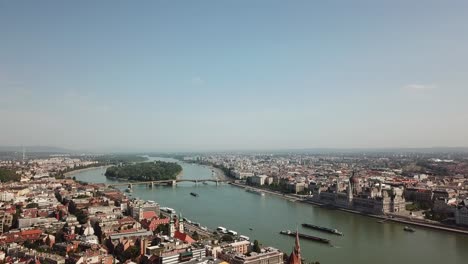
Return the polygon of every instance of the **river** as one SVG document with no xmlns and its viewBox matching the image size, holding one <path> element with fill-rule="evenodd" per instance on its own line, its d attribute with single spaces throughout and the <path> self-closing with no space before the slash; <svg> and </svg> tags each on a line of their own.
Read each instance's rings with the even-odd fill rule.
<svg viewBox="0 0 468 264">
<path fill-rule="evenodd" d="M 181 183 L 176 187 L 159 186 L 152 189 L 141 185 L 133 187 L 133 196 L 148 200 L 153 200 L 164 206 L 174 208 L 188 218 L 212 229 L 222 226 L 258 240 L 261 244 L 273 246 L 289 254 L 294 244 L 293 238 L 279 234 L 279 230 L 294 229 L 298 226 L 300 231 L 330 239 L 333 246 L 325 245 L 301 239 L 302 256 L 309 261 L 318 261 L 322 264 L 333 263 L 354 263 L 367 264 L 376 263 L 383 264 L 406 263 L 445 263 L 449 264 L 468 263 L 468 236 L 421 228 L 416 228 L 416 233 L 403 232 L 404 225 L 396 223 L 377 223 L 376 219 L 344 212 L 316 207 L 311 205 L 288 201 L 277 196 L 269 195 L 261 196 L 227 184 L 216 185 L 212 183 L 207 185 L 188 183 Z M 162 158 L 150 158 L 161 160 L 178 162 L 183 168 L 182 179 L 204 179 L 213 177 L 209 167 Z M 112 183 L 103 175 L 105 168 L 96 168 L 73 174 L 79 180 L 98 183 Z M 301 223 L 307 223 L 336 228 L 343 232 L 343 237 L 301 228 Z M 199 197 L 190 196 L 190 192 L 198 193 Z"/>
</svg>

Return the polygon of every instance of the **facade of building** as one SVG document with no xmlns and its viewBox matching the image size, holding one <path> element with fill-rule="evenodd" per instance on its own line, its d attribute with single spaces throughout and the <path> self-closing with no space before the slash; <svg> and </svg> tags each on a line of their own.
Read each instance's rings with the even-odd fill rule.
<svg viewBox="0 0 468 264">
<path fill-rule="evenodd" d="M 465 200 L 459 203 L 455 212 L 455 216 L 456 224 L 459 225 L 468 226 L 468 199 L 465 199 Z"/>
<path fill-rule="evenodd" d="M 5 191 L 1 192 L 0 193 L 0 201 L 10 201 L 14 200 L 15 196 L 13 193 Z"/>
<path fill-rule="evenodd" d="M 239 242 L 234 242 L 228 245 L 234 251 L 240 254 L 244 254 L 248 253 L 250 245 L 250 241 L 237 241 Z"/>
<path fill-rule="evenodd" d="M 283 253 L 277 249 L 273 248 L 269 247 L 271 248 L 264 248 L 263 252 L 259 253 L 255 253 L 255 252 L 250 253 L 250 256 L 240 254 L 236 254 L 233 258 L 230 259 L 229 263 L 234 264 L 282 264 L 284 263 L 283 258 Z"/>
<path fill-rule="evenodd" d="M 429 189 L 419 188 L 406 188 L 404 192 L 404 196 L 406 200 L 412 201 L 425 203 L 428 204 L 432 204 L 433 198 L 433 191 Z"/>
<path fill-rule="evenodd" d="M 267 181 L 268 176 L 264 175 L 260 175 L 258 176 L 254 176 L 250 177 L 250 180 L 253 185 L 256 185 L 261 186 L 266 184 L 266 179 Z"/>
<path fill-rule="evenodd" d="M 11 227 L 13 219 L 13 215 L 5 212 L 4 211 L 0 211 L 0 234 L 4 232 L 6 232 L 7 229 Z"/>
<path fill-rule="evenodd" d="M 159 204 L 151 202 L 145 202 L 141 201 L 135 204 L 132 204 L 130 208 L 132 217 L 137 220 L 140 221 L 144 219 L 145 217 L 144 218 L 145 213 L 150 212 L 154 212 L 155 216 L 159 216 L 160 212 L 160 208 Z"/>
<path fill-rule="evenodd" d="M 303 182 L 292 182 L 294 183 L 289 183 L 287 186 L 289 191 L 293 193 L 298 193 L 304 191 L 307 185 Z"/>
<path fill-rule="evenodd" d="M 405 211 L 406 201 L 403 195 L 403 189 L 394 187 L 390 189 L 382 189 L 382 185 L 378 183 L 377 187 L 367 188 L 370 190 L 364 191 L 358 191 L 357 183 L 360 181 L 353 176 L 349 180 L 349 182 L 345 192 L 339 192 L 336 187 L 336 190 L 330 189 L 324 192 L 318 192 L 313 196 L 313 200 L 325 204 L 358 211 L 371 214 L 381 214 L 402 212 Z"/>
</svg>

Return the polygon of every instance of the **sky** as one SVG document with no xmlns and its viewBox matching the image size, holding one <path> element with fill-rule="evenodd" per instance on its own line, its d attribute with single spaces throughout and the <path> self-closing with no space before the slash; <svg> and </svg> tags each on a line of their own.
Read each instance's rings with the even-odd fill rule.
<svg viewBox="0 0 468 264">
<path fill-rule="evenodd" d="M 447 147 L 468 146 L 468 1 L 359 1 L 277 1 L 273 0 L 219 1 L 28 1 L 0 1 L 0 145 L 47 145 L 81 150 L 112 151 L 173 151 L 262 149 Z"/>
</svg>

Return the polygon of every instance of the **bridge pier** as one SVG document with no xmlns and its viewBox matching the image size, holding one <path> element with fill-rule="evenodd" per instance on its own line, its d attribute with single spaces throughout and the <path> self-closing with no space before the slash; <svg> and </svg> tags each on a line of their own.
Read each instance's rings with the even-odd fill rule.
<svg viewBox="0 0 468 264">
<path fill-rule="evenodd" d="M 150 188 L 154 188 L 154 182 L 151 182 L 149 185 Z"/>
<path fill-rule="evenodd" d="M 129 184 L 128 187 L 130 189 L 132 189 L 133 185 L 132 187 L 132 184 Z"/>
<path fill-rule="evenodd" d="M 174 188 L 177 184 L 177 181 L 175 180 L 174 179 L 171 183 L 171 184 Z"/>
<path fill-rule="evenodd" d="M 216 186 L 220 185 L 219 184 L 218 180 L 216 180 Z"/>
</svg>

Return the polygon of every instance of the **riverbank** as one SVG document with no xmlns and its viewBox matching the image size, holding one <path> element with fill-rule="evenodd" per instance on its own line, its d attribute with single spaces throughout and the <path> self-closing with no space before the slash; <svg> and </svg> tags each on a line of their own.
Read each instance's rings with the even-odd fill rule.
<svg viewBox="0 0 468 264">
<path fill-rule="evenodd" d="M 300 201 L 303 199 L 294 196 L 275 191 L 269 190 L 264 189 L 251 186 L 243 184 L 231 182 L 230 184 L 233 186 L 234 186 L 245 189 L 252 189 L 262 192 L 281 197 L 282 198 L 292 202 Z"/>
<path fill-rule="evenodd" d="M 226 180 L 230 180 L 221 169 L 211 166 L 209 166 L 212 171 L 215 174 L 212 174 L 213 178 L 218 179 L 216 180 L 221 180 L 225 181 Z"/>
<path fill-rule="evenodd" d="M 280 193 L 282 192 L 273 191 L 237 183 L 229 183 L 233 186 L 239 187 L 245 189 L 250 188 L 262 192 L 278 196 L 289 201 L 295 202 L 299 202 L 319 207 L 323 209 L 336 210 L 359 215 L 364 216 L 370 217 L 382 220 L 382 223 L 389 221 L 392 222 L 410 225 L 431 229 L 461 234 L 468 235 L 468 229 L 459 228 L 451 226 L 435 223 L 424 222 L 424 220 L 413 220 L 409 219 L 396 215 L 387 216 L 383 215 L 378 215 L 368 214 L 357 211 L 339 207 L 327 208 L 325 204 L 320 203 L 301 198 L 291 195 Z"/>
<path fill-rule="evenodd" d="M 399 223 L 416 226 L 431 229 L 435 229 L 435 230 L 451 232 L 461 234 L 468 235 L 468 230 L 466 229 L 435 223 L 424 222 L 426 220 L 413 220 L 406 218 L 393 214 L 389 215 L 390 216 L 368 214 L 357 211 L 344 208 L 335 207 L 333 209 L 341 211 L 360 215 L 374 218 L 382 220 L 380 223 L 391 222 Z M 327 205 L 307 200 L 301 202 L 310 204 L 324 208 Z"/>
<path fill-rule="evenodd" d="M 180 180 L 183 176 L 183 168 L 176 176 L 176 180 Z"/>
<path fill-rule="evenodd" d="M 114 165 L 99 165 L 101 166 L 97 166 L 85 168 L 75 170 L 64 173 L 64 176 L 67 177 L 74 176 L 72 175 L 77 174 L 83 172 L 100 168 L 106 168 Z"/>
</svg>

